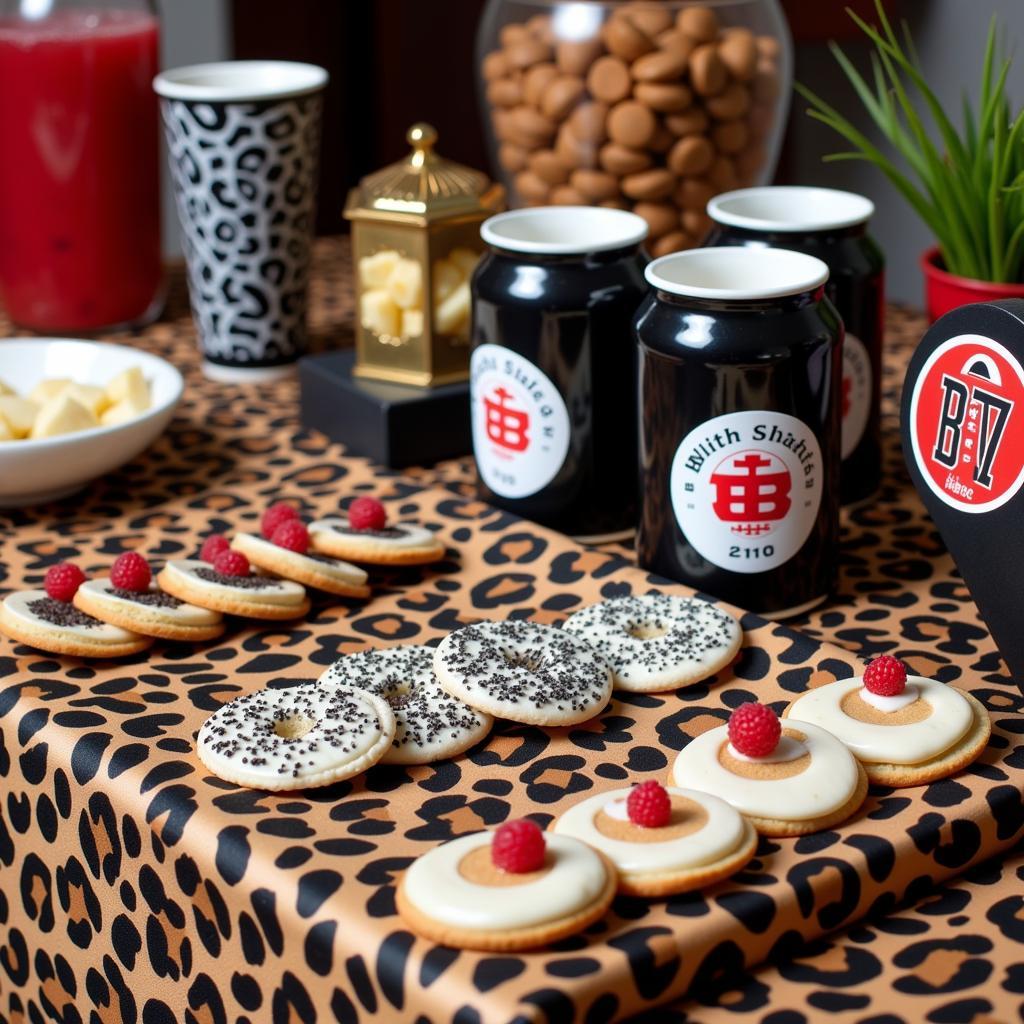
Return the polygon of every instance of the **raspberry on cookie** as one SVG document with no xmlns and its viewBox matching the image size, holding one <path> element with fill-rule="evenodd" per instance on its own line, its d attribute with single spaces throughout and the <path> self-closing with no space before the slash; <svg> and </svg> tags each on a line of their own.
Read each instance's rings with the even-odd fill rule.
<svg viewBox="0 0 1024 1024">
<path fill-rule="evenodd" d="M 886 654 L 868 664 L 862 676 L 841 680 L 812 689 L 791 702 L 784 716 L 798 728 L 809 722 L 826 729 L 843 741 L 862 764 L 872 782 L 895 787 L 918 786 L 955 774 L 978 758 L 988 744 L 992 723 L 983 705 L 970 694 L 942 682 L 908 674 L 904 663 Z"/>
<path fill-rule="evenodd" d="M 169 560 L 157 577 L 157 582 L 162 590 L 188 603 L 225 614 L 268 620 L 285 620 L 301 617 L 309 610 L 310 602 L 305 590 L 298 582 L 249 572 L 248 558 L 239 552 L 229 549 L 218 554 L 213 565 L 194 559 Z"/>
<path fill-rule="evenodd" d="M 398 912 L 409 927 L 431 941 L 449 946 L 486 951 L 515 951 L 546 945 L 582 930 L 604 915 L 616 891 L 616 871 L 608 857 L 570 835 L 544 833 L 531 821 L 508 821 L 495 832 L 481 832 L 461 837 L 430 850 L 413 862 L 401 878 L 396 899 Z"/>
<path fill-rule="evenodd" d="M 570 807 L 554 824 L 554 833 L 571 835 L 599 850 L 615 864 L 619 877 L 619 891 L 631 895 L 656 898 L 712 886 L 743 868 L 755 854 L 758 836 L 749 822 L 726 801 L 707 793 L 675 787 L 665 788 L 652 779 L 630 789 L 621 789 L 594 795 Z"/>
<path fill-rule="evenodd" d="M 408 523 L 388 524 L 383 506 L 373 498 L 359 498 L 351 504 L 349 511 L 355 510 L 355 518 L 345 515 L 333 516 L 313 521 L 309 526 L 311 545 L 314 551 L 336 558 L 367 564 L 394 565 L 411 565 L 433 563 L 445 557 L 445 546 L 434 533 L 419 525 Z"/>
<path fill-rule="evenodd" d="M 852 816 L 861 806 L 867 794 L 868 780 L 863 768 L 842 742 L 822 727 L 802 722 L 792 726 L 769 721 L 776 715 L 769 707 L 752 702 L 738 706 L 728 724 L 711 729 L 690 740 L 677 757 L 672 770 L 672 783 L 718 796 L 744 815 L 760 834 L 779 837 L 801 835 L 824 830 Z"/>
</svg>

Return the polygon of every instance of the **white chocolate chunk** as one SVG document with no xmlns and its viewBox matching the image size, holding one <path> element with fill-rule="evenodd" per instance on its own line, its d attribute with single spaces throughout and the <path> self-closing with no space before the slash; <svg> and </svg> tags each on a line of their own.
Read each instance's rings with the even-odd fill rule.
<svg viewBox="0 0 1024 1024">
<path fill-rule="evenodd" d="M 417 261 L 406 258 L 399 258 L 387 280 L 387 289 L 394 303 L 403 309 L 421 309 L 423 304 L 423 291 L 422 268 Z"/>
<path fill-rule="evenodd" d="M 0 415 L 6 422 L 13 437 L 18 438 L 27 437 L 31 431 L 40 408 L 39 404 L 30 399 L 10 394 L 0 395 Z"/>
<path fill-rule="evenodd" d="M 66 388 L 66 393 L 86 407 L 97 417 L 112 403 L 103 388 L 94 385 L 73 383 Z M 148 406 L 148 387 L 146 397 Z"/>
<path fill-rule="evenodd" d="M 471 278 L 474 271 L 479 260 L 479 254 L 468 248 L 464 247 L 459 247 L 452 250 L 447 257 L 449 261 L 458 267 L 464 277 L 468 279 Z"/>
<path fill-rule="evenodd" d="M 29 398 L 42 405 L 54 398 L 58 397 L 66 388 L 72 384 L 72 380 L 65 378 L 53 378 L 40 381 L 30 393 Z"/>
<path fill-rule="evenodd" d="M 464 281 L 435 309 L 435 329 L 442 334 L 462 334 L 468 330 L 470 306 L 470 295 L 469 284 Z"/>
<path fill-rule="evenodd" d="M 400 258 L 400 254 L 394 250 L 384 250 L 359 259 L 359 273 L 360 283 L 363 288 L 384 288 L 392 271 Z"/>
<path fill-rule="evenodd" d="M 420 310 L 403 310 L 401 317 L 401 336 L 404 338 L 414 338 L 419 337 L 423 334 L 424 328 L 424 313 Z"/>
<path fill-rule="evenodd" d="M 17 392 L 12 388 L 0 377 L 0 396 L 12 396 L 17 395 Z"/>
<path fill-rule="evenodd" d="M 435 309 L 457 289 L 464 279 L 464 275 L 456 264 L 446 259 L 438 259 L 433 266 L 432 294 Z"/>
<path fill-rule="evenodd" d="M 397 337 L 401 330 L 400 310 L 386 289 L 370 289 L 362 293 L 360 300 L 360 320 L 365 328 L 378 335 Z"/>
<path fill-rule="evenodd" d="M 148 408 L 150 403 L 149 387 L 139 367 L 132 366 L 118 374 L 109 382 L 106 388 L 106 394 L 110 404 L 115 404 L 127 399 L 131 401 L 136 407 L 144 410 Z"/>
<path fill-rule="evenodd" d="M 97 422 L 91 411 L 65 392 L 43 404 L 30 433 L 33 439 L 51 437 L 86 429 L 96 426 Z"/>
<path fill-rule="evenodd" d="M 100 417 L 100 424 L 104 426 L 111 426 L 127 422 L 136 418 L 147 411 L 147 406 L 140 406 L 130 398 L 126 398 L 107 407 Z"/>
<path fill-rule="evenodd" d="M 16 440 L 16 436 L 7 420 L 0 414 L 0 441 Z"/>
</svg>

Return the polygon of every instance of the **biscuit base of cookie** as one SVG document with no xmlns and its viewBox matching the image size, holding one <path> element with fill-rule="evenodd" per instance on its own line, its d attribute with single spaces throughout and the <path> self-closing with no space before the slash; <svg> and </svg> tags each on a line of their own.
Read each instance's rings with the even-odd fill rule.
<svg viewBox="0 0 1024 1024">
<path fill-rule="evenodd" d="M 79 589 L 72 602 L 76 608 L 106 623 L 147 636 L 174 641 L 200 642 L 217 638 L 225 631 L 225 625 L 223 621 L 206 626 L 190 626 L 162 621 L 145 606 L 140 605 L 138 613 L 121 608 L 112 601 L 107 602 L 86 591 Z"/>
<path fill-rule="evenodd" d="M 118 658 L 138 653 L 150 647 L 154 642 L 152 637 L 139 635 L 136 640 L 119 643 L 90 642 L 85 638 L 77 636 L 73 637 L 45 628 L 34 629 L 25 623 L 13 619 L 0 605 L 0 630 L 11 639 L 48 653 L 91 658 Z"/>
<path fill-rule="evenodd" d="M 707 680 L 726 667 L 735 659 L 743 643 L 743 633 L 741 630 L 733 646 L 712 664 L 706 665 L 686 673 L 682 673 L 670 682 L 660 681 L 649 685 L 637 684 L 631 680 L 624 682 L 616 674 L 613 684 L 615 690 L 624 692 L 647 693 L 670 693 Z"/>
<path fill-rule="evenodd" d="M 166 592 L 182 600 L 206 609 L 240 617 L 273 620 L 290 620 L 302 617 L 307 614 L 312 604 L 307 596 L 301 603 L 294 605 L 275 605 L 268 602 L 248 601 L 223 598 L 219 595 L 210 593 L 200 586 L 193 586 L 178 576 L 173 576 L 162 570 L 156 578 L 157 584 Z"/>
<path fill-rule="evenodd" d="M 991 719 L 983 705 L 969 693 L 959 690 L 970 704 L 974 713 L 974 720 L 970 729 L 950 750 L 918 764 L 902 764 L 862 762 L 870 782 L 894 788 L 920 786 L 956 774 L 977 759 L 986 749 L 991 733 Z"/>
<path fill-rule="evenodd" d="M 826 830 L 844 821 L 856 813 L 866 799 L 869 781 L 863 765 L 858 761 L 858 780 L 854 793 L 847 802 L 828 815 L 806 820 L 790 820 L 759 817 L 742 812 L 759 834 L 774 838 L 796 837 Z"/>
<path fill-rule="evenodd" d="M 346 583 L 325 572 L 319 572 L 304 564 L 297 564 L 297 559 L 288 557 L 292 552 L 282 549 L 280 555 L 260 545 L 246 542 L 244 535 L 236 535 L 231 542 L 231 547 L 245 554 L 251 563 L 264 570 L 273 572 L 282 577 L 304 585 L 336 596 L 365 599 L 371 595 L 371 586 Z"/>
<path fill-rule="evenodd" d="M 577 933 L 602 918 L 607 911 L 617 891 L 617 872 L 612 862 L 601 851 L 594 851 L 602 860 L 606 873 L 606 886 L 594 901 L 575 914 L 531 927 L 494 931 L 463 928 L 447 924 L 430 917 L 411 904 L 405 893 L 404 876 L 399 884 L 396 895 L 396 909 L 407 925 L 419 935 L 438 944 L 457 948 L 490 952 L 512 952 L 542 947 Z"/>
<path fill-rule="evenodd" d="M 758 843 L 758 834 L 749 821 L 745 821 L 745 832 L 743 841 L 735 852 L 719 860 L 698 868 L 661 872 L 651 872 L 628 874 L 620 872 L 618 890 L 621 894 L 647 898 L 659 898 L 707 888 L 731 876 L 742 869 L 755 855 Z"/>
<path fill-rule="evenodd" d="M 395 549 L 384 544 L 376 545 L 349 545 L 344 535 L 326 531 L 311 532 L 311 547 L 319 553 L 342 560 L 360 564 L 390 566 L 396 567 L 428 564 L 444 559 L 446 547 L 439 541 L 429 546 Z"/>
</svg>

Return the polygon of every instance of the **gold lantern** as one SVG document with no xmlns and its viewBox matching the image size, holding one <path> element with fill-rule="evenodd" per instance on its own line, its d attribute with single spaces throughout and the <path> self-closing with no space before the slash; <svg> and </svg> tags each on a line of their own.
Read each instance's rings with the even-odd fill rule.
<svg viewBox="0 0 1024 1024">
<path fill-rule="evenodd" d="M 352 222 L 353 261 L 356 278 L 358 320 L 354 374 L 362 378 L 423 386 L 466 380 L 469 369 L 470 278 L 483 248 L 478 231 L 483 220 L 504 207 L 504 192 L 483 174 L 440 157 L 433 150 L 438 135 L 432 126 L 419 122 L 406 133 L 413 152 L 404 160 L 368 176 L 349 194 L 344 216 Z"/>
</svg>

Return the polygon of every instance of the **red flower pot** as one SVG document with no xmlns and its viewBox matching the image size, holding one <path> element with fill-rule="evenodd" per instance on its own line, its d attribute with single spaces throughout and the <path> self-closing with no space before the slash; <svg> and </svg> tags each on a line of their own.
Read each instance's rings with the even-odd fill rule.
<svg viewBox="0 0 1024 1024">
<path fill-rule="evenodd" d="M 1024 283 L 992 283 L 953 274 L 944 269 L 938 246 L 926 251 L 921 258 L 921 266 L 925 276 L 926 303 L 930 320 L 934 321 L 946 313 L 962 305 L 1004 298 L 1024 298 Z"/>
</svg>

